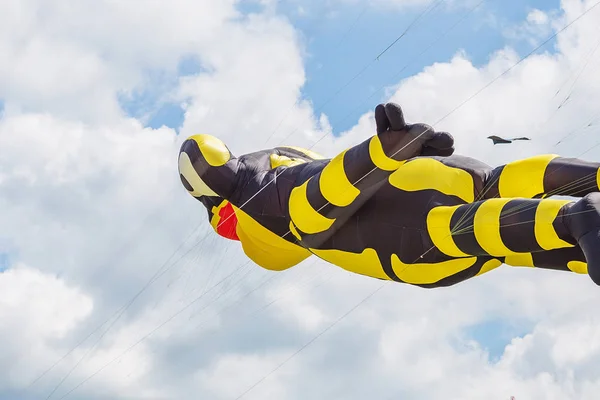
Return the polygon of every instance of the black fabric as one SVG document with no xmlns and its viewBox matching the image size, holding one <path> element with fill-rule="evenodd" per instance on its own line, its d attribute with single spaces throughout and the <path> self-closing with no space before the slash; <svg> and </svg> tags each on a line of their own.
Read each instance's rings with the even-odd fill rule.
<svg viewBox="0 0 600 400">
<path fill-rule="evenodd" d="M 443 206 L 459 206 L 450 224 L 459 231 L 454 237 L 456 245 L 464 252 L 479 258 L 471 268 L 427 287 L 451 285 L 476 275 L 486 261 L 492 259 L 477 241 L 472 228 L 474 214 L 480 202 L 470 203 L 432 188 L 410 191 L 401 190 L 390 183 L 390 175 L 395 172 L 378 169 L 371 158 L 369 148 L 374 136 L 347 150 L 344 157 L 344 169 L 347 179 L 361 192 L 349 206 L 339 207 L 328 203 L 319 186 L 320 176 L 331 160 L 316 160 L 300 151 L 281 147 L 233 157 L 223 166 L 211 167 L 203 160 L 197 145 L 193 140 L 185 141 L 181 150 L 189 155 L 202 180 L 221 197 L 199 198 L 211 214 L 212 207 L 225 199 L 244 211 L 265 228 L 291 242 L 313 249 L 330 249 L 359 254 L 368 248 L 375 249 L 384 270 L 391 279 L 399 281 L 390 264 L 394 254 L 405 264 L 438 263 L 452 259 L 435 248 L 427 230 L 427 216 L 433 208 Z M 544 268 L 565 269 L 569 257 L 579 260 L 584 252 L 589 263 L 591 257 L 599 263 L 590 268 L 597 268 L 600 282 L 600 245 L 588 238 L 600 229 L 600 201 L 597 196 L 587 196 L 576 204 L 566 206 L 555 223 L 555 230 L 560 237 L 575 245 L 574 249 L 544 253 L 536 242 L 533 224 L 536 206 L 540 200 L 514 199 L 506 205 L 501 216 L 500 236 L 509 249 L 522 252 L 536 252 L 532 259 Z M 449 133 L 435 131 L 427 124 L 406 124 L 400 107 L 388 104 L 376 106 L 375 115 L 379 140 L 386 155 L 408 164 L 424 157 L 434 159 L 447 166 L 467 172 L 472 179 L 474 199 L 489 199 L 498 196 L 498 179 L 504 167 L 493 168 L 475 159 L 454 154 L 442 156 L 453 151 L 454 140 Z M 307 234 L 299 229 L 300 241 L 290 234 L 290 198 L 293 190 L 308 181 L 307 201 L 320 215 L 336 220 L 328 230 L 314 234 Z M 591 175 L 597 171 L 597 164 L 560 159 L 552 161 L 544 178 L 544 189 L 556 190 L 573 180 Z M 269 157 L 273 154 L 302 159 L 304 164 L 271 168 Z M 599 190 L 596 186 L 589 187 L 563 193 L 585 194 Z M 509 210 L 524 206 L 530 207 L 527 211 L 512 215 Z M 585 235 L 589 247 L 577 247 Z"/>
</svg>

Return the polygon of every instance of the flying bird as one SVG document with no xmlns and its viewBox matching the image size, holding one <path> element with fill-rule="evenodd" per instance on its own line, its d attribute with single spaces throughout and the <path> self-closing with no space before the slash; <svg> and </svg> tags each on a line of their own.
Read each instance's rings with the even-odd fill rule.
<svg viewBox="0 0 600 400">
<path fill-rule="evenodd" d="M 521 137 L 509 139 L 505 139 L 495 135 L 491 136 L 486 137 L 492 140 L 494 145 L 497 144 L 507 144 L 517 140 L 532 140 L 529 138 L 525 137 Z"/>
</svg>

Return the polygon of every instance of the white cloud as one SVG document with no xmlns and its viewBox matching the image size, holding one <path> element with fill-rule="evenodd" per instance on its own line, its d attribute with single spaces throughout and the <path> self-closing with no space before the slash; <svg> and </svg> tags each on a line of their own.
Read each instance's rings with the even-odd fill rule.
<svg viewBox="0 0 600 400">
<path fill-rule="evenodd" d="M 45 274 L 24 265 L 16 265 L 14 268 L 0 273 L 0 319 L 2 323 L 0 329 L 3 359 L 12 361 L 10 367 L 0 380 L 0 387 L 20 386 L 34 379 L 33 375 L 38 371 L 37 364 L 52 361 L 59 356 L 51 344 L 62 340 L 89 316 L 93 309 L 92 299 L 77 288 L 69 287 L 61 280 L 49 274 Z"/>
<path fill-rule="evenodd" d="M 68 398 L 193 398 L 200 394 L 217 399 L 234 398 L 275 368 L 380 284 L 325 264 L 307 262 L 268 281 L 273 275 L 245 262 L 239 246 L 211 234 L 201 239 L 208 230 L 204 208 L 188 197 L 178 181 L 175 163 L 178 145 L 189 133 L 206 132 L 221 136 L 237 154 L 266 146 L 276 144 L 294 130 L 288 144 L 309 145 L 330 131 L 326 115 L 315 115 L 310 103 L 297 101 L 305 79 L 303 46 L 293 28 L 268 5 L 268 12 L 244 18 L 231 2 L 153 2 L 55 2 L 52 7 L 33 0 L 0 4 L 0 95 L 7 107 L 0 123 L 0 239 L 19 263 L 0 275 L 0 361 L 4 378 L 0 380 L 0 398 L 46 396 L 81 358 L 86 356 L 51 398 L 57 398 L 102 369 Z M 506 268 L 456 287 L 432 291 L 391 284 L 262 382 L 244 398 L 365 398 L 366 394 L 384 398 L 398 392 L 416 399 L 478 398 L 593 399 L 600 382 L 595 306 L 597 288 L 584 275 Z M 600 80 L 593 72 L 574 77 L 597 41 L 600 11 L 595 10 L 558 38 L 556 50 L 531 57 L 436 126 L 454 133 L 459 151 L 495 164 L 549 150 L 576 157 L 596 143 L 593 128 L 556 147 L 552 145 L 597 112 Z M 434 123 L 517 61 L 519 56 L 508 46 L 493 53 L 489 63 L 478 69 L 461 51 L 445 63 L 434 64 L 392 88 L 390 97 L 404 106 L 408 120 Z M 145 129 L 138 121 L 123 116 L 116 95 L 143 89 L 187 104 L 180 136 L 170 129 Z M 102 329 L 31 387 L 26 386 L 136 293 L 168 257 L 199 226 L 187 244 L 202 243 L 148 288 L 90 352 Z M 534 327 L 526 337 L 514 339 L 498 362 L 491 361 L 485 350 L 466 335 L 465 328 L 493 319 L 525 320 Z M 367 137 L 375 130 L 371 112 L 340 138 L 326 137 L 316 149 L 330 155 Z M 562 5 L 567 14 L 531 12 L 527 24 L 557 28 L 594 3 L 565 0 Z M 485 137 L 492 133 L 510 136 L 530 135 L 534 141 L 517 146 L 493 147 Z M 179 59 L 197 57 L 203 71 L 178 79 L 175 73 Z M 557 107 L 568 94 L 574 81 L 572 100 L 557 112 Z M 213 286 L 237 268 L 242 268 L 222 285 Z M 524 30 L 522 34 L 537 40 L 538 32 Z M 585 158 L 598 158 L 600 152 L 592 149 Z M 148 71 L 159 72 L 160 83 Z"/>
<path fill-rule="evenodd" d="M 156 2 L 150 7 L 143 1 L 130 1 L 125 3 L 106 1 L 57 1 L 49 8 L 44 1 L 32 0 L 18 2 L 3 2 L 0 6 L 0 55 L 4 61 L 0 66 L 0 92 L 6 102 L 7 110 L 48 111 L 59 117 L 84 118 L 95 122 L 113 120 L 121 115 L 115 96 L 116 91 L 129 92 L 144 82 L 144 71 L 158 69 L 172 74 L 181 57 L 189 53 L 203 54 L 204 49 L 220 45 L 215 39 L 226 33 L 226 21 L 237 16 L 233 1 L 202 1 L 191 8 L 187 1 Z"/>
<path fill-rule="evenodd" d="M 549 16 L 544 11 L 537 9 L 533 9 L 527 16 L 527 20 L 528 22 L 540 25 L 541 24 L 546 24 L 549 20 Z"/>
</svg>

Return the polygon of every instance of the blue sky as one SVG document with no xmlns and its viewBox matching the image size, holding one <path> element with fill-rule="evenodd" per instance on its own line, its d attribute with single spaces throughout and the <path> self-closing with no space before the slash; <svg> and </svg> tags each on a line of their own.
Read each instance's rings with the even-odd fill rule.
<svg viewBox="0 0 600 400">
<path fill-rule="evenodd" d="M 420 8 L 397 10 L 367 5 L 363 2 L 348 5 L 341 2 L 304 2 L 301 14 L 296 0 L 284 0 L 279 3 L 278 12 L 290 20 L 302 36 L 307 55 L 305 62 L 307 81 L 303 90 L 303 97 L 313 103 L 317 113 L 323 112 L 328 115 L 336 135 L 353 126 L 359 116 L 383 99 L 384 91 L 380 88 L 395 84 L 400 80 L 419 72 L 422 68 L 435 62 L 446 61 L 459 50 L 464 50 L 476 66 L 486 63 L 492 51 L 509 44 L 523 56 L 532 50 L 532 44 L 509 39 L 505 36 L 504 30 L 523 22 L 531 9 L 550 10 L 559 7 L 559 0 L 545 1 L 540 0 L 514 1 L 487 0 L 465 19 L 465 15 L 471 7 L 449 9 L 444 2 L 418 21 L 402 38 L 377 61 L 371 62 L 410 25 L 424 9 Z M 122 100 L 123 107 L 129 115 L 140 118 L 145 115 L 145 125 L 155 128 L 165 125 L 177 129 L 183 121 L 183 111 L 177 103 L 161 103 L 160 94 L 143 92 Z M 200 69 L 193 59 L 182 59 L 178 72 L 180 76 L 197 73 Z M 261 9 L 255 2 L 240 4 L 240 10 L 247 14 Z M 160 87 L 172 87 L 175 83 L 174 79 L 165 84 L 164 78 L 159 74 L 151 79 L 160 82 Z M 552 41 L 539 51 L 552 51 Z M 423 55 L 419 54 L 433 44 Z M 460 20 L 460 24 L 448 31 Z"/>
<path fill-rule="evenodd" d="M 384 96 L 382 90 L 369 99 L 373 92 L 384 86 L 393 84 L 422 70 L 424 66 L 450 59 L 459 49 L 464 49 L 476 66 L 486 63 L 491 52 L 504 46 L 507 42 L 501 29 L 523 21 L 532 8 L 549 9 L 558 6 L 559 1 L 527 1 L 523 2 L 487 0 L 448 34 L 443 35 L 468 12 L 463 8 L 452 11 L 442 6 L 436 8 L 412 26 L 408 33 L 333 100 L 320 109 L 329 115 L 336 134 L 356 124 L 356 119 Z M 325 102 L 359 72 L 402 33 L 421 13 L 421 8 L 404 12 L 392 12 L 370 7 L 356 6 L 337 10 L 340 14 L 334 19 L 316 22 L 317 28 L 311 28 L 311 22 L 292 18 L 295 25 L 301 28 L 307 37 L 308 50 L 311 56 L 306 65 L 308 81 L 303 94 L 318 107 Z M 526 43 L 509 42 L 522 54 L 529 52 L 532 48 Z M 494 15 L 497 26 L 492 26 L 486 21 L 490 14 Z M 436 43 L 424 55 L 418 55 L 432 43 Z M 337 46 L 340 40 L 344 40 L 341 46 Z M 354 110 L 351 114 L 347 113 L 349 108 Z M 357 106 L 349 107 L 346 102 Z"/>
<path fill-rule="evenodd" d="M 471 326 L 463 331 L 464 337 L 468 340 L 473 340 L 477 342 L 487 351 L 491 362 L 497 362 L 504 352 L 505 347 L 511 342 L 513 338 L 522 337 L 529 333 L 533 327 L 534 323 L 527 321 L 519 321 L 518 323 L 505 319 L 497 318 L 493 318 Z"/>
<path fill-rule="evenodd" d="M 0 272 L 1 272 L 9 268 L 10 264 L 10 257 L 8 253 L 6 253 L 0 252 Z"/>
</svg>

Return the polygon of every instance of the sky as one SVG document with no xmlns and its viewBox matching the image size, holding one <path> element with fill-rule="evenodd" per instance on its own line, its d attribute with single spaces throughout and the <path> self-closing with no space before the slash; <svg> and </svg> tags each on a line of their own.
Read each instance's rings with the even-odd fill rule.
<svg viewBox="0 0 600 400">
<path fill-rule="evenodd" d="M 17 0 L 0 2 L 0 316 L 0 399 L 307 399 L 511 399 L 594 399 L 600 387 L 600 340 L 595 301 L 600 301 L 600 290 L 586 275 L 506 267 L 449 288 L 428 290 L 361 277 L 312 258 L 287 271 L 273 274 L 248 261 L 238 243 L 215 236 L 207 222 L 205 209 L 185 192 L 177 173 L 176 157 L 181 142 L 194 133 L 209 133 L 224 140 L 236 155 L 282 144 L 308 147 L 330 157 L 374 134 L 373 108 L 382 101 L 401 103 L 409 122 L 425 122 L 455 135 L 457 152 L 494 165 L 545 152 L 593 160 L 600 158 L 597 124 L 600 100 L 600 77 L 593 71 L 600 63 L 600 5 L 578 18 L 598 0 L 529 1 L 467 0 L 285 0 L 113 1 Z M 533 138 L 515 146 L 493 146 L 486 137 L 491 134 Z"/>
</svg>

